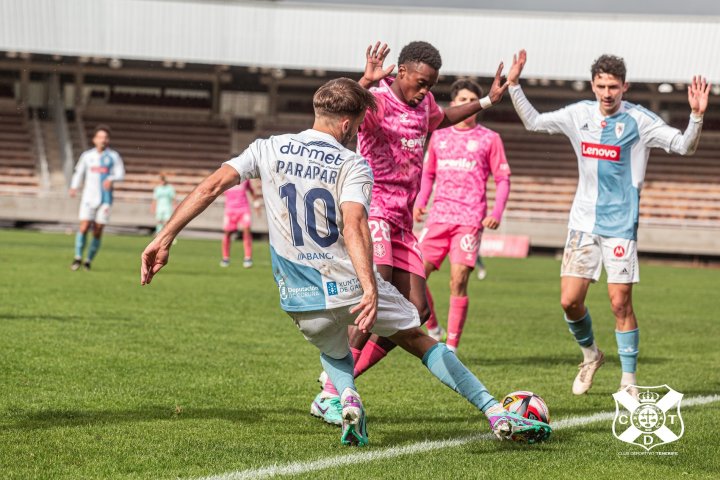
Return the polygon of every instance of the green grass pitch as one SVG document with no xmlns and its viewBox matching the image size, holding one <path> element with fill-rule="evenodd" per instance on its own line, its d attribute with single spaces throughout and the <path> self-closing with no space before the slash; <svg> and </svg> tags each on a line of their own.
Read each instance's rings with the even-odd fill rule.
<svg viewBox="0 0 720 480">
<path fill-rule="evenodd" d="M 331 458 L 488 432 L 486 420 L 461 398 L 435 380 L 416 358 L 397 350 L 357 382 L 369 414 L 370 447 L 360 450 L 340 446 L 338 429 L 309 416 L 309 405 L 318 390 L 315 380 L 320 371 L 318 352 L 306 342 L 288 317 L 279 310 L 277 293 L 270 271 L 267 245 L 256 241 L 255 268 L 245 271 L 240 264 L 241 244 L 234 244 L 235 261 L 229 269 L 219 269 L 220 241 L 180 239 L 167 266 L 147 288 L 139 285 L 139 254 L 150 239 L 107 235 L 92 272 L 70 272 L 73 236 L 0 230 L 0 477 L 6 479 L 144 478 L 185 479 Z M 569 389 L 581 355 L 564 325 L 559 304 L 559 263 L 549 257 L 521 260 L 487 259 L 488 279 L 471 281 L 469 317 L 458 356 L 498 397 L 517 389 L 529 389 L 545 397 L 553 420 L 615 410 L 611 395 L 618 387 L 620 373 L 605 283 L 592 286 L 588 301 L 593 314 L 597 341 L 609 358 L 589 395 L 574 398 Z M 296 474 L 294 478 L 644 478 L 719 478 L 718 433 L 720 429 L 720 402 L 682 410 L 686 431 L 679 441 L 655 449 L 678 452 L 673 456 L 626 456 L 623 452 L 643 450 L 614 439 L 609 420 L 557 431 L 548 443 L 530 447 L 481 439 L 462 446 Z M 719 271 L 643 264 L 634 302 L 641 326 L 640 384 L 668 384 L 688 397 L 720 393 L 720 328 L 717 320 Z M 447 267 L 430 278 L 440 319 L 447 315 Z"/>
</svg>

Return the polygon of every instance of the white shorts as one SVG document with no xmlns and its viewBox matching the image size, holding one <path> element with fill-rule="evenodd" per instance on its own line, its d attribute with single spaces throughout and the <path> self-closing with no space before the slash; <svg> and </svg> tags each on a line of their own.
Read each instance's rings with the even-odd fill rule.
<svg viewBox="0 0 720 480">
<path fill-rule="evenodd" d="M 348 341 L 348 326 L 353 325 L 357 315 L 349 312 L 354 305 L 319 311 L 297 312 L 287 312 L 292 318 L 306 339 L 314 345 L 323 353 L 335 359 L 343 358 L 350 352 Z M 377 319 L 371 331 L 379 336 L 388 337 L 399 331 L 419 327 L 420 323 L 419 315 L 414 305 L 410 302 L 391 284 L 376 274 L 376 279 L 378 290 L 378 302 Z"/>
<path fill-rule="evenodd" d="M 564 252 L 561 270 L 561 276 L 566 276 L 590 279 L 595 283 L 600 278 L 602 264 L 606 269 L 608 283 L 630 284 L 639 282 L 639 266 L 637 252 L 636 241 L 622 238 L 613 238 L 571 230 L 569 230 Z"/>
<path fill-rule="evenodd" d="M 91 221 L 100 224 L 105 225 L 109 223 L 111 209 L 111 205 L 105 203 L 98 206 L 94 206 L 86 202 L 81 202 L 79 212 L 79 220 L 84 221 Z"/>
</svg>

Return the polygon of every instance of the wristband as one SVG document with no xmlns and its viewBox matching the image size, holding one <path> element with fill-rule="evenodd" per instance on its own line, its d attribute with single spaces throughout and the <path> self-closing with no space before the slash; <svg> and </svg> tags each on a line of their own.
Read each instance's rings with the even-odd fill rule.
<svg viewBox="0 0 720 480">
<path fill-rule="evenodd" d="M 485 96 L 479 100 L 480 105 L 483 110 L 490 108 L 493 105 L 491 100 L 489 96 Z"/>
</svg>

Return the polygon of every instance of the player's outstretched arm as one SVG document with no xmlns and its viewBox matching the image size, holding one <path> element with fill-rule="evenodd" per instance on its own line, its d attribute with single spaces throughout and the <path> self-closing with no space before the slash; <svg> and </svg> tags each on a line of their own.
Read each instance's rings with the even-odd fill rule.
<svg viewBox="0 0 720 480">
<path fill-rule="evenodd" d="M 141 257 L 141 285 L 149 284 L 156 273 L 168 263 L 171 244 L 180 231 L 193 219 L 206 209 L 214 200 L 226 190 L 239 182 L 240 178 L 237 171 L 231 166 L 223 165 L 199 184 L 181 203 L 165 226 L 154 240 L 146 247 Z"/>
<path fill-rule="evenodd" d="M 369 45 L 366 51 L 366 64 L 363 76 L 358 83 L 364 88 L 369 88 L 375 83 L 391 74 L 395 67 L 395 63 L 386 68 L 382 68 L 385 59 L 390 52 L 390 48 L 385 43 L 381 44 L 378 40 L 375 45 Z"/>
<path fill-rule="evenodd" d="M 437 128 L 446 128 L 456 124 L 483 110 L 489 108 L 493 105 L 500 102 L 504 94 L 508 88 L 508 83 L 504 80 L 502 72 L 504 65 L 502 61 L 498 67 L 495 77 L 488 95 L 477 102 L 471 102 L 461 105 L 446 108 L 444 111 L 445 117 Z"/>
<path fill-rule="evenodd" d="M 365 206 L 356 202 L 346 201 L 341 204 L 344 224 L 343 235 L 350 258 L 363 290 L 363 295 L 359 304 L 352 308 L 351 313 L 357 313 L 355 324 L 361 332 L 368 333 L 376 321 L 378 296 L 376 283 L 373 268 L 372 243 Z"/>
</svg>

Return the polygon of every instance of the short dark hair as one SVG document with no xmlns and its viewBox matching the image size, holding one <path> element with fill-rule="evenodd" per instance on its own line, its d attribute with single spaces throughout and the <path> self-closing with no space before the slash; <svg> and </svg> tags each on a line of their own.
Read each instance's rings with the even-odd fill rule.
<svg viewBox="0 0 720 480">
<path fill-rule="evenodd" d="M 483 92 L 482 89 L 476 82 L 469 79 L 458 79 L 451 85 L 450 90 L 450 97 L 453 102 L 460 90 L 466 89 L 476 94 L 479 98 L 483 96 Z"/>
<path fill-rule="evenodd" d="M 98 132 L 103 131 L 109 136 L 111 136 L 111 130 L 109 126 L 104 124 L 97 124 L 94 129 L 93 136 L 95 136 Z"/>
<path fill-rule="evenodd" d="M 399 65 L 410 63 L 423 63 L 428 65 L 439 72 L 442 65 L 441 57 L 439 52 L 434 46 L 427 42 L 421 41 L 413 41 L 405 46 L 401 51 L 398 60 Z"/>
<path fill-rule="evenodd" d="M 616 56 L 607 54 L 603 54 L 595 60 L 591 67 L 591 80 L 594 80 L 596 76 L 604 73 L 612 75 L 620 79 L 624 84 L 626 76 L 626 66 L 623 58 Z"/>
<path fill-rule="evenodd" d="M 327 82 L 318 89 L 313 97 L 313 105 L 316 115 L 321 116 L 342 116 L 346 115 L 356 117 L 365 112 L 368 108 L 375 111 L 377 107 L 374 95 L 368 90 L 359 85 L 356 81 L 342 77 Z"/>
</svg>

